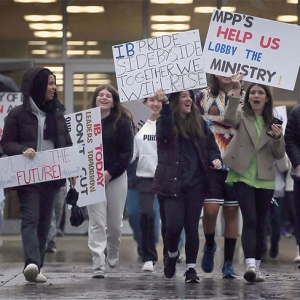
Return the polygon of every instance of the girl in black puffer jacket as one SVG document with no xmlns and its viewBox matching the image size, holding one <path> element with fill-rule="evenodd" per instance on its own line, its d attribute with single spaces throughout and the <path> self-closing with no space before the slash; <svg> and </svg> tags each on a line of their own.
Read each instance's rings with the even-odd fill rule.
<svg viewBox="0 0 300 300">
<path fill-rule="evenodd" d="M 51 71 L 45 68 L 30 68 L 23 76 L 21 91 L 23 94 L 23 104 L 12 109 L 7 116 L 2 135 L 1 144 L 4 154 L 10 156 L 23 154 L 30 158 L 34 158 L 37 151 L 42 151 L 72 146 L 72 142 L 63 113 L 64 113 L 64 107 L 57 99 L 55 77 Z M 57 180 L 21 186 L 16 187 L 19 200 L 19 206 L 21 218 L 21 230 L 24 254 L 24 275 L 27 281 L 32 282 L 44 282 L 48 280 L 41 272 L 44 261 L 46 241 L 50 226 L 54 198 L 58 192 L 61 186 L 65 185 L 66 179 Z M 75 184 L 75 178 L 72 178 L 70 183 Z"/>
<path fill-rule="evenodd" d="M 212 133 L 199 113 L 197 108 L 193 101 L 193 91 L 184 91 L 171 94 L 168 101 L 162 89 L 156 93 L 156 98 L 163 102 L 162 108 L 157 123 L 157 138 L 158 162 L 152 187 L 153 191 L 158 194 L 162 224 L 162 233 L 164 244 L 164 273 L 167 278 L 174 277 L 176 262 L 179 256 L 178 245 L 183 227 L 186 234 L 186 242 L 185 246 L 187 270 L 185 274 L 187 282 L 200 282 L 195 269 L 199 245 L 198 225 L 204 200 L 212 189 L 211 181 L 213 169 L 221 169 L 221 155 Z"/>
</svg>

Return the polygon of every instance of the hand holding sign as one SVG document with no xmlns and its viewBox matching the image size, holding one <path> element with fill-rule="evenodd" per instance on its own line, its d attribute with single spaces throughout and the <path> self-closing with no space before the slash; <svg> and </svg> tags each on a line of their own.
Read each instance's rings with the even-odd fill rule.
<svg viewBox="0 0 300 300">
<path fill-rule="evenodd" d="M 241 72 L 238 72 L 236 73 L 231 76 L 230 77 L 232 81 L 233 85 L 233 89 L 234 89 L 233 95 L 234 97 L 238 97 L 240 96 L 241 88 L 242 88 L 241 84 L 241 80 L 242 80 L 244 76 Z"/>
<path fill-rule="evenodd" d="M 27 148 L 23 153 L 24 155 L 31 159 L 32 159 L 34 158 L 36 153 L 34 149 L 32 148 Z"/>
<path fill-rule="evenodd" d="M 160 88 L 156 90 L 155 94 L 155 98 L 159 101 L 163 103 L 165 103 L 169 100 L 168 99 L 165 94 L 164 90 L 161 88 Z"/>
</svg>

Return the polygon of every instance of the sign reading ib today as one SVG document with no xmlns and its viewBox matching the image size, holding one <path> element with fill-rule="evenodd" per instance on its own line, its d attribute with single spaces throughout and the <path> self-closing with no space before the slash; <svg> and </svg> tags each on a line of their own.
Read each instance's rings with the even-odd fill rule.
<svg viewBox="0 0 300 300">
<path fill-rule="evenodd" d="M 244 80 L 250 81 L 290 90 L 294 89 L 300 62 L 300 38 L 300 27 L 298 26 L 269 20 L 241 14 L 227 12 L 220 10 L 214 10 L 211 20 L 203 52 L 205 59 L 205 66 L 206 72 L 218 75 L 224 75 L 228 76 L 239 71 L 244 74 Z"/>
<path fill-rule="evenodd" d="M 104 201 L 106 200 L 105 195 L 104 165 L 103 154 L 102 134 L 101 117 L 101 111 L 98 107 L 90 109 L 66 115 L 65 116 L 68 127 L 68 129 L 74 145 L 77 145 L 79 152 L 79 158 L 82 163 L 82 172 L 77 180 L 75 188 L 79 193 L 79 198 L 77 204 L 79 206 L 84 206 Z"/>
<path fill-rule="evenodd" d="M 202 51 L 199 30 L 189 31 L 145 39 L 118 45 L 112 47 L 118 87 L 121 102 L 143 99 L 153 95 L 157 88 L 162 88 L 168 93 L 205 87 L 207 86 L 204 68 Z"/>
</svg>

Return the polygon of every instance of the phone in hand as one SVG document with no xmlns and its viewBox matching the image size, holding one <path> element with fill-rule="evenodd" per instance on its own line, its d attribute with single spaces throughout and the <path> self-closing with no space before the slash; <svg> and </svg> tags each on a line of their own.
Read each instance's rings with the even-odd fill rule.
<svg viewBox="0 0 300 300">
<path fill-rule="evenodd" d="M 283 123 L 283 121 L 277 118 L 274 118 L 271 123 L 266 132 L 267 135 L 273 138 L 274 137 L 274 133 L 271 127 L 273 124 L 277 124 L 282 125 Z"/>
</svg>

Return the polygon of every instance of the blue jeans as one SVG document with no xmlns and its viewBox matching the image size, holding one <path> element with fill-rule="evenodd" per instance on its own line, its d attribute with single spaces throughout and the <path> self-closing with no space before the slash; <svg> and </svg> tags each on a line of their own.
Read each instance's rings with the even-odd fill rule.
<svg viewBox="0 0 300 300">
<path fill-rule="evenodd" d="M 140 212 L 139 205 L 138 190 L 128 189 L 126 201 L 126 208 L 128 220 L 131 228 L 132 228 L 133 232 L 133 237 L 135 241 L 136 241 L 139 248 L 142 248 L 142 242 L 140 224 Z M 159 206 L 158 202 L 157 197 L 155 194 L 155 199 L 153 205 L 153 209 L 155 213 L 155 221 L 154 228 L 155 240 L 156 246 L 159 242 L 160 220 Z"/>
</svg>

